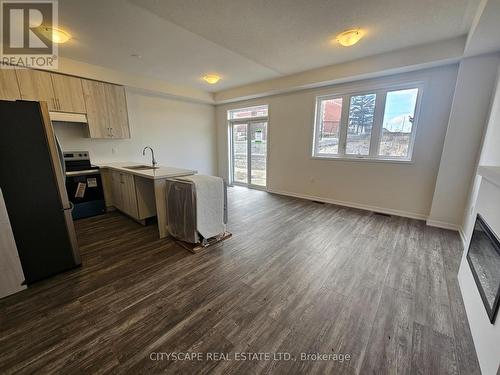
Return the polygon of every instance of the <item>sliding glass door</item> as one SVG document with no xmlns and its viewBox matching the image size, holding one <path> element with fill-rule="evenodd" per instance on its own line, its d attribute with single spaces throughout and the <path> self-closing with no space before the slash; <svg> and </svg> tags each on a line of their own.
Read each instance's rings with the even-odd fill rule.
<svg viewBox="0 0 500 375">
<path fill-rule="evenodd" d="M 267 184 L 267 121 L 255 121 L 235 122 L 231 124 L 231 132 L 232 142 L 231 153 L 232 179 L 233 183 L 254 187 L 265 188 Z"/>
<path fill-rule="evenodd" d="M 250 135 L 249 139 L 250 145 L 250 153 L 249 157 L 250 161 L 250 184 L 262 187 L 266 187 L 267 157 L 267 122 L 252 122 L 250 125 Z"/>
<path fill-rule="evenodd" d="M 247 184 L 249 179 L 249 166 L 250 164 L 248 158 L 248 124 L 244 123 L 232 124 L 232 165 L 233 169 L 232 176 L 233 183 Z"/>
</svg>

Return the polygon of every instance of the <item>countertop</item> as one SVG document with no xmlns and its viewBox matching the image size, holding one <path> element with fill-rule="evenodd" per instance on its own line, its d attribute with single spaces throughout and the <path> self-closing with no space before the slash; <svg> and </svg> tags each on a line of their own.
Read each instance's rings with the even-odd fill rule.
<svg viewBox="0 0 500 375">
<path fill-rule="evenodd" d="M 500 167 L 492 166 L 479 166 L 478 170 L 478 174 L 500 187 Z"/>
<path fill-rule="evenodd" d="M 157 180 L 163 179 L 183 176 L 192 175 L 197 173 L 197 171 L 166 166 L 157 166 L 157 169 L 138 170 L 128 169 L 124 167 L 130 166 L 134 166 L 145 165 L 140 163 L 130 162 L 113 162 L 111 163 L 97 163 L 95 164 L 101 168 L 106 168 L 119 171 L 150 179 Z"/>
</svg>

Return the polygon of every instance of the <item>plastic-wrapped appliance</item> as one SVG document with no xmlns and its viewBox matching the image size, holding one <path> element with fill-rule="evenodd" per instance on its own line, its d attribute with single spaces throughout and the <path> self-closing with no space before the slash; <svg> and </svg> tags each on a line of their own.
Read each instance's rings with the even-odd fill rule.
<svg viewBox="0 0 500 375">
<path fill-rule="evenodd" d="M 167 180 L 167 191 L 166 195 L 167 205 L 167 216 L 169 232 L 176 239 L 190 243 L 197 243 L 206 244 L 209 239 L 221 236 L 225 233 L 227 218 L 227 186 L 224 180 L 218 177 L 212 176 L 195 175 Z"/>
</svg>

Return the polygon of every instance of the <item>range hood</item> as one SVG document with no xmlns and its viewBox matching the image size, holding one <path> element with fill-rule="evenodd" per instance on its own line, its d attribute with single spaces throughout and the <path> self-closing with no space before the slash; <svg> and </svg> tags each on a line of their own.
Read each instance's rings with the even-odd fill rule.
<svg viewBox="0 0 500 375">
<path fill-rule="evenodd" d="M 63 112 L 49 112 L 50 117 L 51 121 L 62 122 L 87 123 L 88 122 L 86 114 L 69 113 Z"/>
</svg>

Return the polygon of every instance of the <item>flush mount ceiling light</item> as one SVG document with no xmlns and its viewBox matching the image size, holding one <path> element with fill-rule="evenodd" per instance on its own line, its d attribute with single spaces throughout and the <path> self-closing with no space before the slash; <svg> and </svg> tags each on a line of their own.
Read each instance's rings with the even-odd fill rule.
<svg viewBox="0 0 500 375">
<path fill-rule="evenodd" d="M 215 84 L 222 78 L 218 75 L 214 74 L 208 74 L 202 77 L 202 79 L 208 83 L 211 84 Z"/>
<path fill-rule="evenodd" d="M 347 47 L 355 44 L 364 36 L 364 32 L 360 29 L 350 29 L 341 33 L 336 36 L 335 40 L 343 46 Z"/>
<path fill-rule="evenodd" d="M 43 32 L 46 36 L 48 38 L 54 42 L 55 43 L 60 44 L 65 43 L 71 39 L 73 37 L 69 33 L 61 29 L 49 27 L 43 27 Z"/>
</svg>

